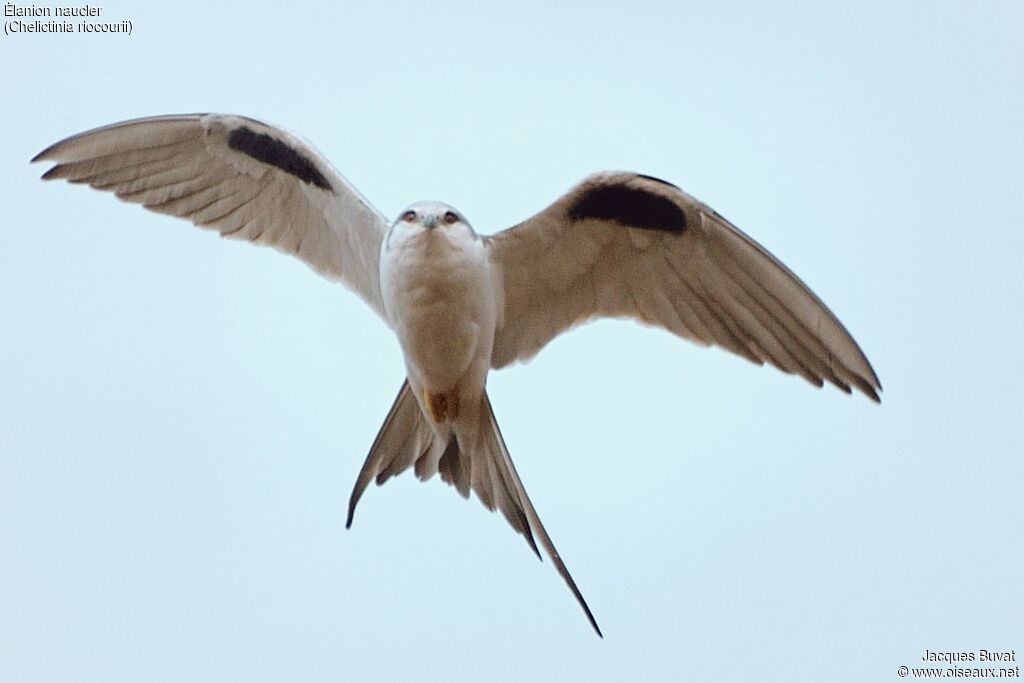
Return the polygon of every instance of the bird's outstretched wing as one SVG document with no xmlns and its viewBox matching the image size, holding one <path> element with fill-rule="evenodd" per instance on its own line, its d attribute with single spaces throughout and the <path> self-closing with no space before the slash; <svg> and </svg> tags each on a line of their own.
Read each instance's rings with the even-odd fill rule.
<svg viewBox="0 0 1024 683">
<path fill-rule="evenodd" d="M 388 221 L 310 146 L 284 130 L 249 118 L 219 114 L 192 114 L 137 119 L 98 128 L 65 139 L 40 152 L 32 161 L 53 161 L 57 163 L 43 175 L 43 179 L 62 179 L 113 192 L 120 198 L 158 212 L 186 218 L 198 225 L 218 231 L 223 236 L 270 245 L 284 252 L 293 254 L 324 276 L 343 282 L 374 308 L 385 319 L 379 284 L 379 251 Z"/>
<path fill-rule="evenodd" d="M 633 173 L 607 172 L 590 176 L 533 218 L 486 239 L 490 257 L 501 273 L 504 285 L 503 314 L 496 332 L 492 362 L 495 369 L 533 356 L 554 337 L 580 323 L 598 317 L 627 317 L 664 328 L 704 346 L 717 344 L 760 365 L 766 361 L 788 373 L 797 373 L 819 387 L 827 380 L 849 394 L 853 386 L 877 402 L 881 385 L 869 362 L 847 330 L 809 288 L 771 254 L 707 206 L 667 182 Z"/>
</svg>

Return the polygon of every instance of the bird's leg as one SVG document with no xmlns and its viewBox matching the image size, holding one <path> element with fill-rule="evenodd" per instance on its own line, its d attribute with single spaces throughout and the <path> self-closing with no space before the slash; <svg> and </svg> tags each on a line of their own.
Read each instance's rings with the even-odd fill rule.
<svg viewBox="0 0 1024 683">
<path fill-rule="evenodd" d="M 441 423 L 445 421 L 447 413 L 447 401 L 444 394 L 435 394 L 426 389 L 424 392 L 424 402 L 428 409 L 432 417 L 436 423 Z"/>
<path fill-rule="evenodd" d="M 447 394 L 439 393 L 433 393 L 428 390 L 424 390 L 424 402 L 431 416 L 436 423 L 442 423 L 449 419 L 453 420 L 457 418 L 459 413 L 459 393 L 457 388 Z"/>
</svg>

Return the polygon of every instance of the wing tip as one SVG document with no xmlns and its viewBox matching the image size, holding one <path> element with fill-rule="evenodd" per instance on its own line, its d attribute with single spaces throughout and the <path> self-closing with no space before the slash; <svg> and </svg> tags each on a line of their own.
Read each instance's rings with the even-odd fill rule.
<svg viewBox="0 0 1024 683">
<path fill-rule="evenodd" d="M 866 378 L 856 375 L 854 383 L 858 390 L 878 405 L 882 402 L 879 394 L 883 391 L 881 384 L 872 371 L 870 378 Z"/>
<path fill-rule="evenodd" d="M 59 160 L 60 149 L 70 142 L 80 136 L 70 136 L 72 137 L 62 139 L 49 145 L 32 157 L 29 163 L 36 163 L 42 161 L 55 161 Z"/>
<path fill-rule="evenodd" d="M 61 174 L 64 167 L 60 164 L 57 164 L 52 167 L 43 173 L 40 177 L 41 180 L 47 181 L 60 179 L 62 176 Z M 34 162 L 38 159 L 34 159 L 32 161 Z"/>
<path fill-rule="evenodd" d="M 58 161 L 62 152 L 73 154 L 74 145 L 89 139 L 96 134 L 139 125 L 146 125 L 159 122 L 179 124 L 184 123 L 194 123 L 200 121 L 211 113 L 194 113 L 190 114 L 179 114 L 151 116 L 131 119 L 92 128 L 62 139 L 50 145 L 31 158 L 29 164 L 47 160 Z M 212 116 L 231 116 L 214 114 Z"/>
<path fill-rule="evenodd" d="M 880 404 L 881 400 L 879 395 L 882 391 L 881 384 L 876 381 L 867 380 L 859 376 L 855 376 L 851 383 L 855 386 L 857 390 L 875 403 Z M 834 386 L 845 394 L 849 395 L 853 395 L 853 388 L 845 382 L 836 378 L 829 378 L 829 383 Z M 823 387 L 824 383 L 820 380 L 810 382 L 819 388 Z"/>
</svg>

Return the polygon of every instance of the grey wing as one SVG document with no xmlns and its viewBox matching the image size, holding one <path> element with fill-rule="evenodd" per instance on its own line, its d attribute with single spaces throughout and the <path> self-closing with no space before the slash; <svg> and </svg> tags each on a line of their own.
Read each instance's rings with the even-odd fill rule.
<svg viewBox="0 0 1024 683">
<path fill-rule="evenodd" d="M 269 245 L 299 258 L 321 274 L 346 284 L 385 318 L 379 284 L 379 249 L 389 223 L 311 146 L 279 128 L 241 116 L 217 114 L 192 114 L 137 119 L 95 129 L 68 138 L 45 149 L 32 160 L 57 162 L 42 178 L 62 179 L 113 192 L 120 198 L 158 212 L 189 219 L 197 225 L 215 230 L 224 236 Z"/>
<path fill-rule="evenodd" d="M 608 172 L 592 175 L 533 218 L 487 239 L 490 258 L 501 274 L 504 290 L 503 314 L 495 336 L 492 366 L 496 368 L 531 357 L 554 337 L 580 323 L 599 317 L 626 317 L 657 326 L 702 345 L 718 345 L 761 365 L 766 361 L 788 373 L 798 374 L 819 387 L 827 380 L 849 394 L 853 386 L 877 402 L 881 385 L 874 371 L 852 336 L 806 285 L 770 253 L 708 207 L 668 182 L 632 173 Z"/>
</svg>

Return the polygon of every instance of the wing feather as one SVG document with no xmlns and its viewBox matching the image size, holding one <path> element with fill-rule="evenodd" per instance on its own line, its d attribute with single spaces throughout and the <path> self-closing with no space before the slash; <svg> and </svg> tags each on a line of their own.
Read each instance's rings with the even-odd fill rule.
<svg viewBox="0 0 1024 683">
<path fill-rule="evenodd" d="M 531 357 L 555 336 L 583 322 L 600 317 L 626 317 L 657 326 L 702 345 L 718 345 L 757 364 L 769 363 L 788 373 L 798 374 L 817 387 L 828 381 L 848 394 L 853 386 L 877 402 L 881 385 L 869 362 L 848 331 L 811 290 L 771 254 L 715 212 L 669 183 L 637 174 L 610 172 L 589 177 L 536 216 L 487 240 L 490 257 L 504 284 L 504 307 L 495 338 L 492 365 L 496 368 Z"/>
<path fill-rule="evenodd" d="M 379 281 L 379 250 L 389 222 L 310 146 L 282 129 L 248 118 L 218 113 L 153 117 L 128 121 L 84 132 L 50 146 L 33 159 L 56 162 L 42 177 L 86 184 L 157 212 L 180 217 L 226 236 L 268 245 L 300 258 L 320 274 L 348 285 L 384 318 Z"/>
</svg>

